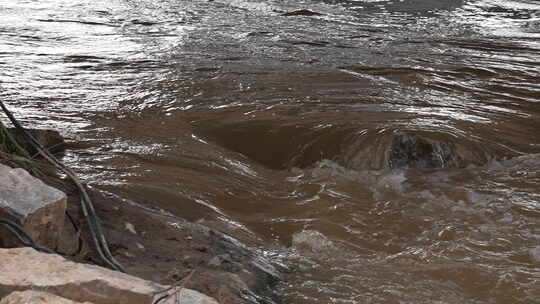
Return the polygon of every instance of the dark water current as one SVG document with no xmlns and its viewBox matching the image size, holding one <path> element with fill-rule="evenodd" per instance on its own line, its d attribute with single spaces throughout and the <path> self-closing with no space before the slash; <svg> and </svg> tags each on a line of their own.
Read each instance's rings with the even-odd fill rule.
<svg viewBox="0 0 540 304">
<path fill-rule="evenodd" d="M 151 0 L 0 0 L 0 97 L 26 125 L 59 129 L 64 135 L 78 141 L 63 159 L 91 185 L 193 220 L 203 219 L 224 221 L 262 240 L 295 268 L 288 283 L 280 287 L 285 303 L 540 303 L 540 56 L 540 3 L 532 0 L 435 0 L 281 1 L 217 0 L 213 1 Z M 282 13 L 306 8 L 323 15 L 284 17 Z"/>
</svg>

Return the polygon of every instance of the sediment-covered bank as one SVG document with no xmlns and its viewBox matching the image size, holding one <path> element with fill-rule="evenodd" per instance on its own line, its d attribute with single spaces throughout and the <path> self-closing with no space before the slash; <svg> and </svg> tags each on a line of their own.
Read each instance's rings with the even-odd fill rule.
<svg viewBox="0 0 540 304">
<path fill-rule="evenodd" d="M 255 239 L 244 236 L 244 242 L 201 223 L 192 223 L 157 208 L 153 208 L 94 189 L 87 189 L 108 241 L 110 251 L 126 272 L 133 277 L 125 276 L 122 286 L 129 289 L 131 282 L 139 282 L 137 277 L 159 284 L 154 286 L 173 286 L 195 290 L 213 297 L 220 303 L 280 303 L 273 289 L 281 279 L 285 266 L 271 260 L 259 249 Z M 0 214 L 26 229 L 34 241 L 41 242 L 38 246 L 48 246 L 50 250 L 60 252 L 67 258 L 79 263 L 106 266 L 96 252 L 80 202 L 80 193 L 71 180 L 52 174 L 39 176 L 46 185 L 23 169 L 12 169 L 0 164 L 2 177 L 0 181 Z M 110 292 L 106 287 L 102 293 L 98 288 L 99 284 L 107 285 L 108 270 L 85 270 L 85 265 L 67 264 L 54 254 L 38 254 L 33 248 L 28 251 L 5 250 L 0 251 L 4 265 L 3 269 L 19 269 L 18 276 L 5 271 L 0 278 L 0 297 L 7 297 L 10 291 L 31 289 L 48 291 L 73 300 L 84 301 L 105 301 L 118 304 L 118 297 L 123 297 L 121 291 Z M 22 245 L 14 236 L 11 230 L 0 232 L 0 244 L 4 247 L 18 247 Z M 33 161 L 26 159 L 38 172 L 43 165 L 42 160 Z M 17 213 L 18 203 L 30 200 L 29 207 Z M 93 282 L 97 282 L 96 291 L 86 294 Z M 14 155 L 6 153 L 4 159 L 14 159 Z M 33 130 L 33 134 L 41 134 L 45 131 Z M 25 147 L 25 142 L 19 142 L 19 147 Z M 69 219 L 64 217 L 64 211 L 69 215 Z M 147 295 L 150 299 L 155 296 L 151 293 Z M 22 294 L 12 298 L 24 298 Z M 0 227 L 7 230 L 7 224 Z M 39 265 L 50 268 L 41 269 Z M 92 297 L 92 293 L 101 295 Z M 19 161 L 24 159 L 17 155 Z M 59 280 L 67 282 L 54 283 Z"/>
</svg>

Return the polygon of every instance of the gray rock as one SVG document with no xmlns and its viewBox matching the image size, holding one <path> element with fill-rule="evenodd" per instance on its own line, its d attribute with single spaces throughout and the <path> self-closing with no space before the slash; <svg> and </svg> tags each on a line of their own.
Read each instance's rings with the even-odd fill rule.
<svg viewBox="0 0 540 304">
<path fill-rule="evenodd" d="M 435 168 L 460 167 L 460 160 L 455 152 L 456 148 L 451 143 L 447 142 L 428 139 L 414 134 L 398 134 L 393 138 L 390 150 L 389 166 L 392 168 Z"/>
<path fill-rule="evenodd" d="M 23 169 L 13 169 L 6 166 L 0 165 L 0 218 L 6 218 L 16 222 L 22 226 L 39 244 L 52 249 L 56 249 L 64 223 L 67 196 L 62 192 L 45 184 L 40 180 L 32 176 Z M 0 226 L 0 247 L 12 247 L 20 245 L 12 235 L 4 228 Z"/>
<path fill-rule="evenodd" d="M 30 290 L 45 290 L 50 293 L 75 301 L 81 302 L 86 301 L 102 304 L 149 304 L 154 303 L 156 299 L 163 295 L 162 291 L 169 287 L 93 265 L 73 263 L 58 255 L 41 253 L 31 248 L 16 248 L 14 249 L 0 249 L 0 298 L 13 291 Z M 189 303 L 194 304 L 218 304 L 214 299 L 198 292 L 184 288 L 173 288 L 174 295 L 159 304 Z"/>
<path fill-rule="evenodd" d="M 185 288 L 177 288 L 172 290 L 175 291 L 173 295 L 158 304 L 184 304 L 182 303 L 191 304 L 220 304 L 216 300 L 201 293 L 194 290 L 189 289 Z"/>
<path fill-rule="evenodd" d="M 80 303 L 82 302 L 75 302 L 46 292 L 31 290 L 19 292 L 13 292 L 1 300 L 0 304 L 93 304 L 89 302 Z"/>
</svg>

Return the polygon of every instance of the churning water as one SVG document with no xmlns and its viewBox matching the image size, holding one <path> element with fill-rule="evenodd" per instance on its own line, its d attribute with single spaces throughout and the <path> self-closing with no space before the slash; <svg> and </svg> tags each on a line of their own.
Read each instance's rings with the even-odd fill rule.
<svg viewBox="0 0 540 304">
<path fill-rule="evenodd" d="M 1 0 L 0 5 L 0 97 L 27 126 L 55 128 L 78 142 L 64 158 L 91 185 L 193 220 L 203 218 L 228 222 L 260 239 L 280 253 L 293 268 L 288 282 L 279 288 L 285 303 L 540 303 L 540 4 L 533 0 L 358 0 L 354 1 L 146 0 Z M 298 9 L 308 9 L 321 15 L 305 16 L 282 16 Z"/>
</svg>

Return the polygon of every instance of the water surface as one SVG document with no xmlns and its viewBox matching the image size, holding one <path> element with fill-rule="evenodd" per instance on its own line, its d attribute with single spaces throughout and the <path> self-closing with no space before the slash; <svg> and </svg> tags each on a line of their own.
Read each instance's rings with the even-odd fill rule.
<svg viewBox="0 0 540 304">
<path fill-rule="evenodd" d="M 151 206 L 159 207 L 191 220 L 205 219 L 224 221 L 260 239 L 294 267 L 288 282 L 279 288 L 286 303 L 540 303 L 540 62 L 540 5 L 533 0 L 271 1 L 223 0 L 208 1 L 148 0 L 68 1 L 13 1 L 0 2 L 0 97 L 26 125 L 59 129 L 64 135 L 78 142 L 63 159 L 93 186 Z M 395 149 L 413 141 L 426 143 L 430 161 L 409 159 Z M 305 8 L 322 15 L 286 17 L 281 14 Z"/>
</svg>

